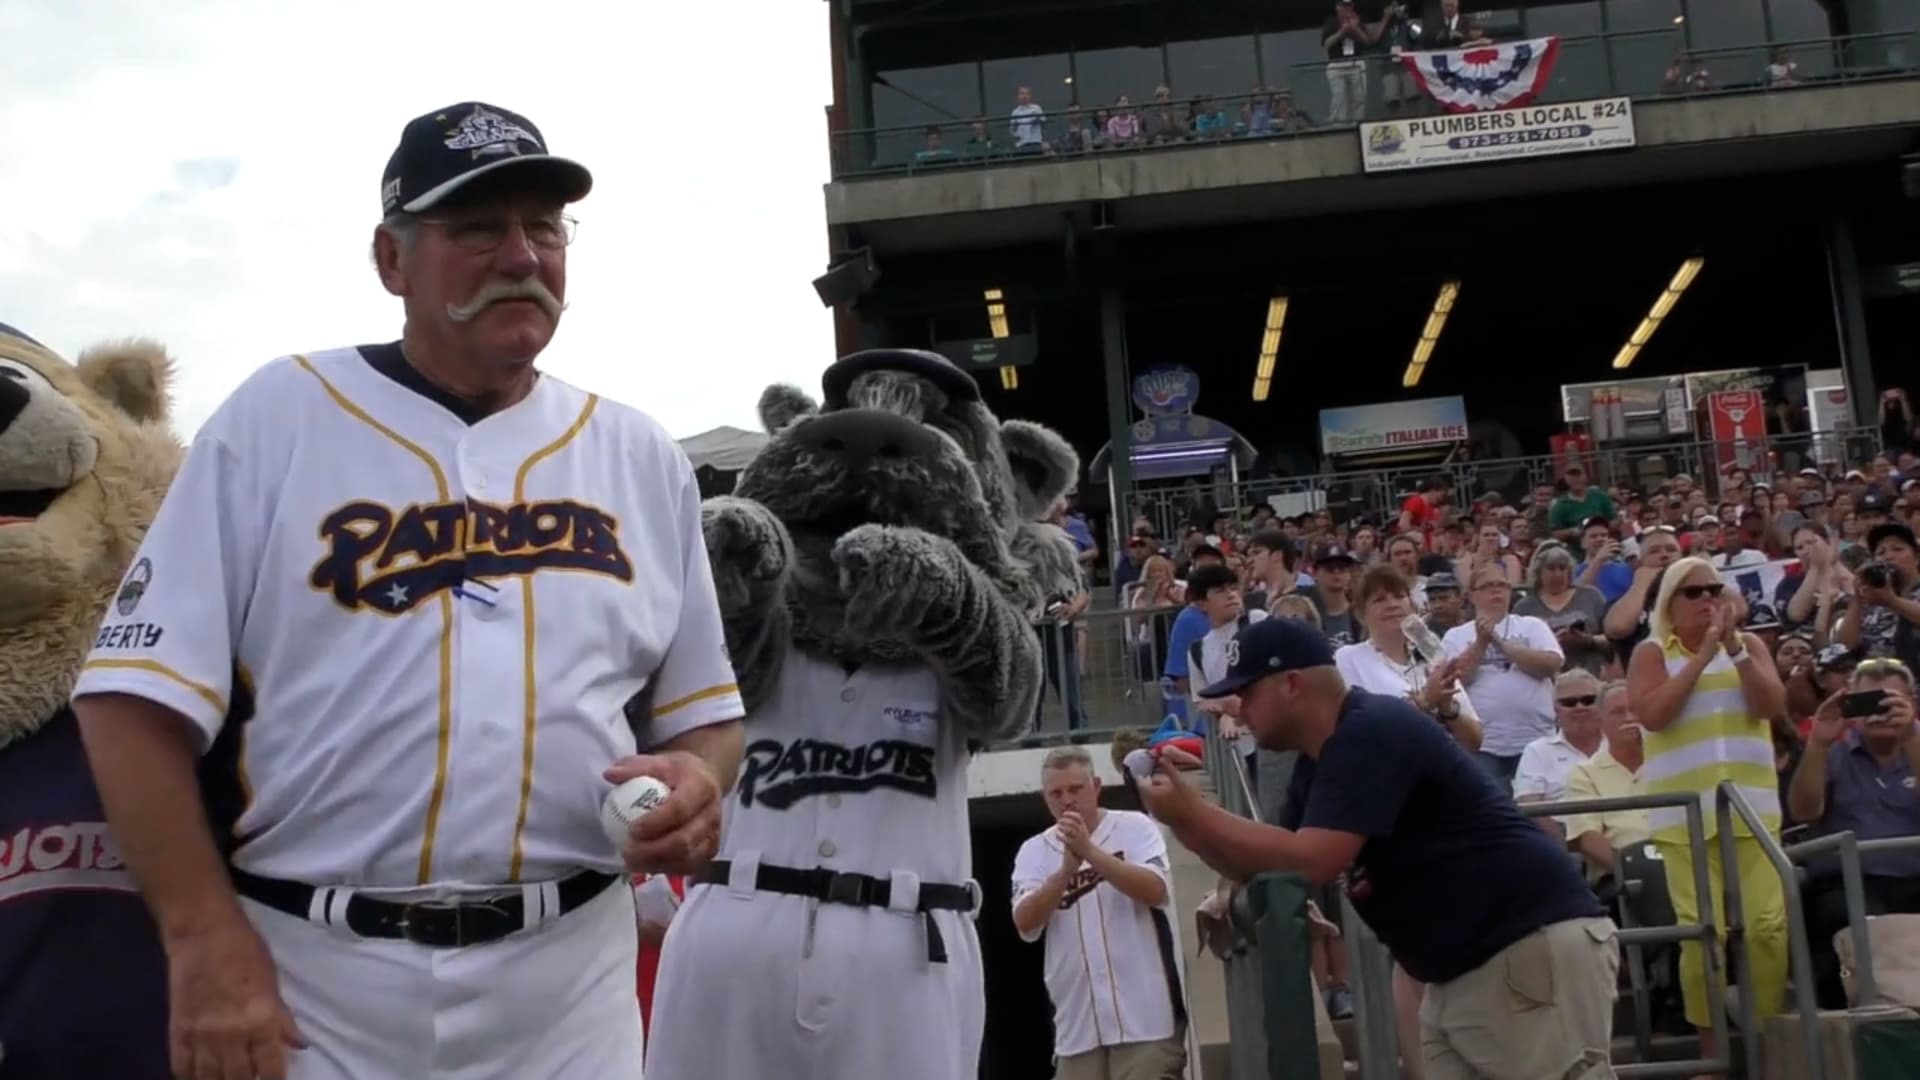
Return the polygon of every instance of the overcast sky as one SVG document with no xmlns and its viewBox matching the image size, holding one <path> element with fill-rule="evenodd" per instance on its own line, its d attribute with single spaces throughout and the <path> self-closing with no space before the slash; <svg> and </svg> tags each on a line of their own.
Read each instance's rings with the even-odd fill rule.
<svg viewBox="0 0 1920 1080">
<path fill-rule="evenodd" d="M 596 190 L 573 210 L 581 225 L 569 258 L 569 310 L 541 366 L 565 379 L 650 412 L 680 438 L 724 423 L 757 430 L 753 404 L 768 381 L 794 381 L 814 392 L 833 351 L 831 320 L 810 285 L 827 260 L 821 186 L 828 172 L 824 109 L 831 97 L 826 4 L 816 0 L 760 0 L 748 5 L 614 3 L 609 0 L 331 2 L 301 5 L 256 0 L 3 0 L 0 39 L 9 43 L 0 86 L 0 317 L 71 358 L 89 343 L 131 334 L 157 338 L 177 357 L 176 426 L 187 437 L 249 372 L 278 355 L 397 338 L 401 307 L 378 285 L 367 256 L 383 167 L 407 119 L 462 100 L 484 100 L 529 116 L 556 151 L 593 169 Z"/>
</svg>

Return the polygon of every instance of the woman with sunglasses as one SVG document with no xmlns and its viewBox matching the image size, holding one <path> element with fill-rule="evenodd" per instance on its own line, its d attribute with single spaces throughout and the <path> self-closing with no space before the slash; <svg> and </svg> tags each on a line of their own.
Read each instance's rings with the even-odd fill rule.
<svg viewBox="0 0 1920 1080">
<path fill-rule="evenodd" d="M 1713 793 L 1722 781 L 1732 781 L 1760 815 L 1764 827 L 1777 838 L 1782 806 L 1770 718 L 1785 713 L 1787 696 L 1773 661 L 1755 635 L 1741 633 L 1731 594 L 1709 562 L 1698 557 L 1675 561 L 1662 575 L 1648 638 L 1633 649 L 1628 670 L 1629 701 L 1644 730 L 1645 762 L 1639 775 L 1648 794 L 1685 794 L 1700 797 L 1707 843 L 1706 857 L 1714 924 L 1724 932 L 1725 920 L 1719 909 L 1727 875 L 1737 875 L 1752 966 L 1741 996 L 1751 1001 L 1756 1021 L 1781 1011 L 1788 967 L 1786 922 L 1782 884 L 1744 820 L 1735 819 L 1737 865 L 1723 867 Z M 1678 806 L 1649 810 L 1654 842 L 1667 868 L 1668 889 L 1678 923 L 1698 922 L 1703 899 L 1695 895 L 1695 853 L 1689 844 L 1686 812 Z M 1683 943 L 1679 977 L 1687 1020 L 1700 1030 L 1702 1058 L 1716 1055 L 1711 1034 L 1712 1011 L 1723 1008 L 1719 987 L 1709 987 L 1700 942 Z"/>
</svg>

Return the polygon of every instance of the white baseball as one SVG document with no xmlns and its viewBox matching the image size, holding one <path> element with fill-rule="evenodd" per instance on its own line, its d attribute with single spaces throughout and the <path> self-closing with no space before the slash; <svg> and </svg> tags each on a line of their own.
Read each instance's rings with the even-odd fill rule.
<svg viewBox="0 0 1920 1080">
<path fill-rule="evenodd" d="M 661 780 L 647 775 L 627 780 L 610 791 L 603 801 L 600 818 L 603 829 L 610 840 L 618 847 L 626 843 L 631 826 L 641 817 L 664 802 L 670 793 L 670 788 Z"/>
</svg>

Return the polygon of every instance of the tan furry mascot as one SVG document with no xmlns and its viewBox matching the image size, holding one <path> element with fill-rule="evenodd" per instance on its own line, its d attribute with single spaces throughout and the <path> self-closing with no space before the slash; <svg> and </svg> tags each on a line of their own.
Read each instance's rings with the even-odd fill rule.
<svg viewBox="0 0 1920 1080">
<path fill-rule="evenodd" d="M 116 1080 L 164 1080 L 168 1075 L 166 964 L 152 921 L 108 831 L 68 699 L 107 605 L 139 583 L 126 567 L 157 508 L 182 452 L 164 423 L 170 364 L 159 347 L 139 342 L 93 349 L 74 366 L 13 328 L 0 324 L 0 1079 L 110 1077 Z"/>
</svg>

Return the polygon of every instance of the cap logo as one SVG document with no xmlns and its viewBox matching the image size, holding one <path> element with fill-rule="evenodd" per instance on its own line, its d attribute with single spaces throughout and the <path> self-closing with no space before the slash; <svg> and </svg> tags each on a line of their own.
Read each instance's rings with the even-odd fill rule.
<svg viewBox="0 0 1920 1080">
<path fill-rule="evenodd" d="M 475 160 L 483 156 L 510 155 L 517 156 L 523 152 L 518 144 L 525 141 L 539 147 L 539 140 L 525 128 L 496 113 L 480 108 L 476 108 L 449 133 L 444 145 L 453 150 L 467 150 Z"/>
<path fill-rule="evenodd" d="M 1226 646 L 1225 657 L 1227 665 L 1229 669 L 1237 668 L 1240 663 L 1240 642 L 1236 639 L 1229 641 Z"/>
</svg>

